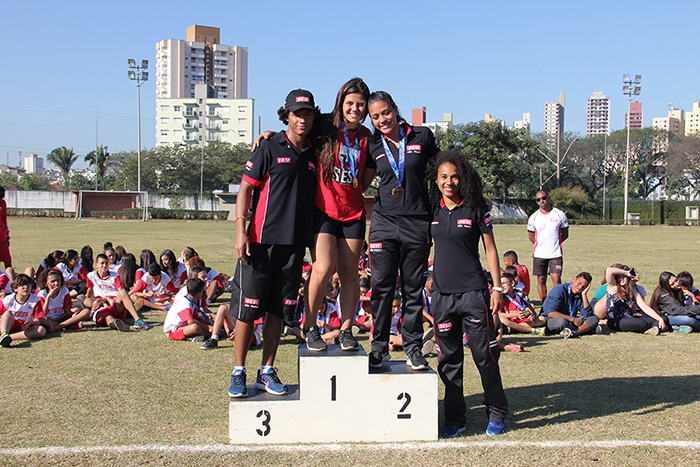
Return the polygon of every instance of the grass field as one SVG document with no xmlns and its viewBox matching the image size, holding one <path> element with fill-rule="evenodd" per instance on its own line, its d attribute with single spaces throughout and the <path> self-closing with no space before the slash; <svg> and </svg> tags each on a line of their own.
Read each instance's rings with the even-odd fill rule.
<svg viewBox="0 0 700 467">
<path fill-rule="evenodd" d="M 431 443 L 396 445 L 329 446 L 264 448 L 228 446 L 228 381 L 234 357 L 229 341 L 211 353 L 200 350 L 198 344 L 169 342 L 158 325 L 149 332 L 117 333 L 88 325 L 87 329 L 1 350 L 0 465 L 329 465 L 453 464 L 458 465 L 642 465 L 667 466 L 698 465 L 700 405 L 697 394 L 700 383 L 699 335 L 666 334 L 655 338 L 621 333 L 570 340 L 524 336 L 514 339 L 527 347 L 524 354 L 502 354 L 501 369 L 511 410 L 506 434 L 494 441 L 483 434 L 485 426 L 478 375 L 472 364 L 465 365 L 465 394 L 468 410 L 468 430 L 465 437 Z M 178 255 L 183 245 L 195 246 L 210 267 L 232 274 L 234 225 L 226 222 L 153 221 L 149 222 L 48 220 L 10 218 L 13 258 L 17 270 L 36 265 L 49 251 L 91 244 L 96 250 L 107 240 L 124 245 L 128 251 L 173 249 Z M 564 279 L 584 269 L 600 280 L 605 266 L 618 261 L 638 268 L 647 291 L 653 291 L 659 272 L 688 270 L 700 279 L 700 229 L 688 227 L 609 227 L 573 226 L 565 246 Z M 499 252 L 514 248 L 529 266 L 530 248 L 524 226 L 498 226 L 495 231 Z M 284 383 L 297 382 L 296 349 L 291 337 L 283 337 L 277 365 Z M 151 323 L 162 323 L 164 314 L 150 312 L 145 318 Z M 260 360 L 260 351 L 251 352 L 248 365 L 254 367 Z M 330 420 L 327 429 L 342 429 Z"/>
</svg>

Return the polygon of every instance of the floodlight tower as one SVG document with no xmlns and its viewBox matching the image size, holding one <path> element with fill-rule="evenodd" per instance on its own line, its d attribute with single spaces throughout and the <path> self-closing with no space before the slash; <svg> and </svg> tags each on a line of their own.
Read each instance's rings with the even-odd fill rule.
<svg viewBox="0 0 700 467">
<path fill-rule="evenodd" d="M 623 74 L 623 84 L 622 93 L 628 97 L 628 109 L 626 121 L 627 131 L 626 161 L 625 170 L 624 203 L 624 224 L 629 224 L 628 213 L 628 200 L 629 178 L 630 143 L 630 127 L 631 105 L 632 101 L 641 93 L 641 85 L 642 75 L 635 75 L 634 79 L 632 80 L 629 74 Z"/>
<path fill-rule="evenodd" d="M 141 191 L 141 126 L 140 103 L 140 89 L 142 84 L 148 80 L 149 74 L 147 71 L 148 65 L 148 60 L 142 60 L 140 65 L 137 65 L 135 59 L 128 59 L 128 76 L 130 80 L 135 81 L 137 88 L 137 124 L 138 128 L 137 135 L 137 140 L 138 144 L 137 151 L 137 158 L 138 174 L 137 191 Z"/>
</svg>

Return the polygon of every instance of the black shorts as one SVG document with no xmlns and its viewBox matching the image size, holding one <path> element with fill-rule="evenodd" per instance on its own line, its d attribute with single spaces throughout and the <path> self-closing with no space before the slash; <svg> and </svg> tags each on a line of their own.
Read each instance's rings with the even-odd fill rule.
<svg viewBox="0 0 700 467">
<path fill-rule="evenodd" d="M 255 243 L 250 243 L 251 254 L 249 262 L 238 261 L 233 279 L 230 309 L 230 314 L 240 320 L 251 321 L 262 317 L 267 313 L 288 321 L 292 320 L 297 303 L 305 247 L 289 245 L 271 245 Z"/>
<path fill-rule="evenodd" d="M 539 258 L 533 257 L 533 265 L 532 274 L 536 276 L 543 276 L 548 274 L 561 275 L 562 273 L 563 261 L 563 257 L 551 258 L 547 259 L 543 258 Z"/>
<path fill-rule="evenodd" d="M 343 222 L 332 219 L 322 211 L 315 207 L 314 210 L 314 234 L 325 233 L 333 235 L 337 238 L 354 239 L 365 240 L 366 220 L 364 215 L 358 221 Z"/>
</svg>

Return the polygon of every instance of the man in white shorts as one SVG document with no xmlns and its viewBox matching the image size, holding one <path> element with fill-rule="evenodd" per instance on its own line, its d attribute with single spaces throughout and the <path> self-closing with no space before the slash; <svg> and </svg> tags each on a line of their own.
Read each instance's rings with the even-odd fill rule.
<svg viewBox="0 0 700 467">
<path fill-rule="evenodd" d="M 527 227 L 529 239 L 534 246 L 532 275 L 537 276 L 537 284 L 540 301 L 543 302 L 547 295 L 547 273 L 551 276 L 553 287 L 561 284 L 561 278 L 563 259 L 561 244 L 568 238 L 568 230 L 569 226 L 566 214 L 552 205 L 547 191 L 539 190 L 536 195 L 536 199 L 539 209 L 530 216 Z"/>
</svg>

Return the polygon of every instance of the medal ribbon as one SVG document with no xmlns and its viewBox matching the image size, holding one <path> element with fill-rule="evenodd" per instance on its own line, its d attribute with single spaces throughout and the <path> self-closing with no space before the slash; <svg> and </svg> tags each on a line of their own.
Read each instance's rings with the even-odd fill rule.
<svg viewBox="0 0 700 467">
<path fill-rule="evenodd" d="M 202 310 L 196 301 L 188 294 L 185 297 L 194 307 L 203 318 L 205 320 L 206 320 L 209 325 L 213 325 L 214 324 L 208 316 Z"/>
<path fill-rule="evenodd" d="M 399 139 L 400 141 L 398 155 L 398 167 L 394 157 L 386 141 L 386 138 L 383 134 L 382 141 L 387 158 L 392 169 L 398 181 L 397 187 L 403 187 L 405 160 L 405 144 L 403 127 L 400 124 L 399 129 Z"/>
<path fill-rule="evenodd" d="M 516 292 L 515 294 L 515 298 L 511 298 L 510 296 L 506 294 L 504 295 L 508 300 L 516 305 L 520 311 L 524 310 L 526 307 L 524 303 L 520 298 Z"/>
<path fill-rule="evenodd" d="M 347 127 L 344 122 L 341 128 L 343 133 L 346 149 L 347 147 L 348 162 L 349 170 L 355 180 L 357 177 L 357 164 L 359 163 L 360 149 L 360 127 L 357 128 L 355 138 L 355 144 L 351 146 L 350 144 L 348 131 Z"/>
</svg>

